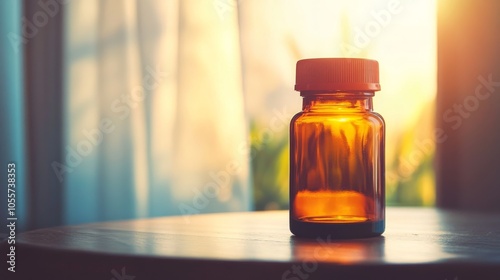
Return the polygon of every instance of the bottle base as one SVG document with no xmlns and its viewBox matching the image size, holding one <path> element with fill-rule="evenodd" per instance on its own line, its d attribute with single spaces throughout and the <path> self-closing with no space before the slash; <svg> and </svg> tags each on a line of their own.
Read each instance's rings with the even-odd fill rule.
<svg viewBox="0 0 500 280">
<path fill-rule="evenodd" d="M 366 238 L 380 236 L 385 230 L 385 220 L 374 221 L 339 223 L 316 223 L 299 221 L 293 218 L 290 218 L 290 231 L 295 235 L 299 237 L 309 237 L 313 238 L 320 237 L 329 237 L 335 239 L 343 239 Z"/>
</svg>

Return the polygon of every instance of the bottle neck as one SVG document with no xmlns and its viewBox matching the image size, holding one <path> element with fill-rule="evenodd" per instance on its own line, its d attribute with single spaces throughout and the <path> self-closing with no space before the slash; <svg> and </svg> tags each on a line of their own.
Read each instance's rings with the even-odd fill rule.
<svg viewBox="0 0 500 280">
<path fill-rule="evenodd" d="M 301 92 L 303 99 L 303 111 L 306 112 L 336 111 L 348 113 L 349 112 L 369 112 L 373 111 L 372 97 L 374 96 L 374 92 Z"/>
</svg>

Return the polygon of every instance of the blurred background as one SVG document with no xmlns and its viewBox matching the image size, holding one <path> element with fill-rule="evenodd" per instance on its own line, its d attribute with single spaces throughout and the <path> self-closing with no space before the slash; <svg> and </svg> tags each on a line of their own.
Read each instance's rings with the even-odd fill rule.
<svg viewBox="0 0 500 280">
<path fill-rule="evenodd" d="M 387 128 L 386 157 L 386 197 L 388 205 L 411 206 L 434 206 L 491 211 L 499 209 L 500 133 L 500 58 L 498 54 L 500 22 L 495 13 L 500 7 L 494 0 L 473 1 L 429 0 L 324 1 L 170 0 L 51 0 L 29 1 L 5 0 L 0 3 L 0 52 L 1 180 L 7 182 L 7 163 L 16 164 L 16 213 L 19 231 L 49 226 L 170 215 L 189 215 L 212 212 L 288 209 L 288 125 L 292 116 L 301 110 L 301 97 L 293 90 L 296 61 L 303 58 L 324 57 L 359 57 L 379 60 L 382 90 L 374 97 L 374 109 L 385 117 Z M 7 218 L 7 189 L 2 187 L 1 219 Z"/>
</svg>

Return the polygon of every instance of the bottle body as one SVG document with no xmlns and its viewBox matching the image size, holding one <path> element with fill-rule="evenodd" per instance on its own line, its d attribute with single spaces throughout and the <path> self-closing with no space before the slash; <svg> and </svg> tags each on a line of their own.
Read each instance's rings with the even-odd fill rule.
<svg viewBox="0 0 500 280">
<path fill-rule="evenodd" d="M 290 229 L 295 235 L 315 237 L 329 235 L 333 238 L 357 238 L 381 235 L 385 228 L 385 126 L 383 118 L 372 110 L 372 100 L 373 92 L 311 92 L 302 94 L 304 98 L 303 110 L 292 118 L 290 126 Z"/>
</svg>

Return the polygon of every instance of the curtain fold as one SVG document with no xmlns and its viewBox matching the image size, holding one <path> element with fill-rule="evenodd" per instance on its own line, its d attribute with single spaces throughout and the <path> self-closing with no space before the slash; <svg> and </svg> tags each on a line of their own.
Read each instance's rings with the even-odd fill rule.
<svg viewBox="0 0 500 280">
<path fill-rule="evenodd" d="M 99 181 L 99 152 L 95 144 L 91 152 L 84 150 L 84 157 L 78 154 L 78 143 L 83 150 L 86 143 L 90 148 L 90 143 L 99 143 L 103 141 L 104 134 L 99 127 L 100 114 L 99 110 L 98 73 L 98 51 L 97 38 L 99 7 L 97 0 L 88 1 L 74 1 L 69 5 L 65 6 L 66 14 L 65 43 L 65 92 L 64 141 L 63 150 L 65 154 L 63 163 L 69 168 L 67 172 L 61 174 L 63 183 L 65 187 L 65 221 L 72 223 L 80 223 L 96 221 L 101 219 L 102 208 L 99 204 L 99 191 L 101 187 Z"/>
<path fill-rule="evenodd" d="M 172 196 L 172 173 L 175 162 L 172 158 L 174 153 L 173 138 L 175 134 L 175 120 L 177 112 L 176 106 L 177 98 L 177 86 L 176 73 L 178 60 L 177 56 L 178 20 L 178 1 L 161 1 L 147 0 L 142 2 L 137 6 L 138 20 L 139 52 L 142 76 L 148 75 L 152 69 L 164 74 L 156 81 L 156 85 L 148 90 L 144 102 L 147 142 L 146 147 L 147 162 L 153 162 L 146 171 L 149 184 L 147 198 L 147 212 L 152 216 L 171 215 L 178 212 Z"/>
<path fill-rule="evenodd" d="M 241 70 L 238 21 L 238 13 L 231 13 L 222 18 L 213 5 L 213 1 L 188 0 L 179 2 L 179 25 L 177 82 L 178 90 L 174 138 L 174 156 L 175 164 L 173 170 L 173 193 L 185 211 L 202 212 L 249 210 L 250 206 L 249 176 L 247 151 L 241 149 L 246 143 L 246 123 L 244 113 L 242 75 Z"/>
</svg>

